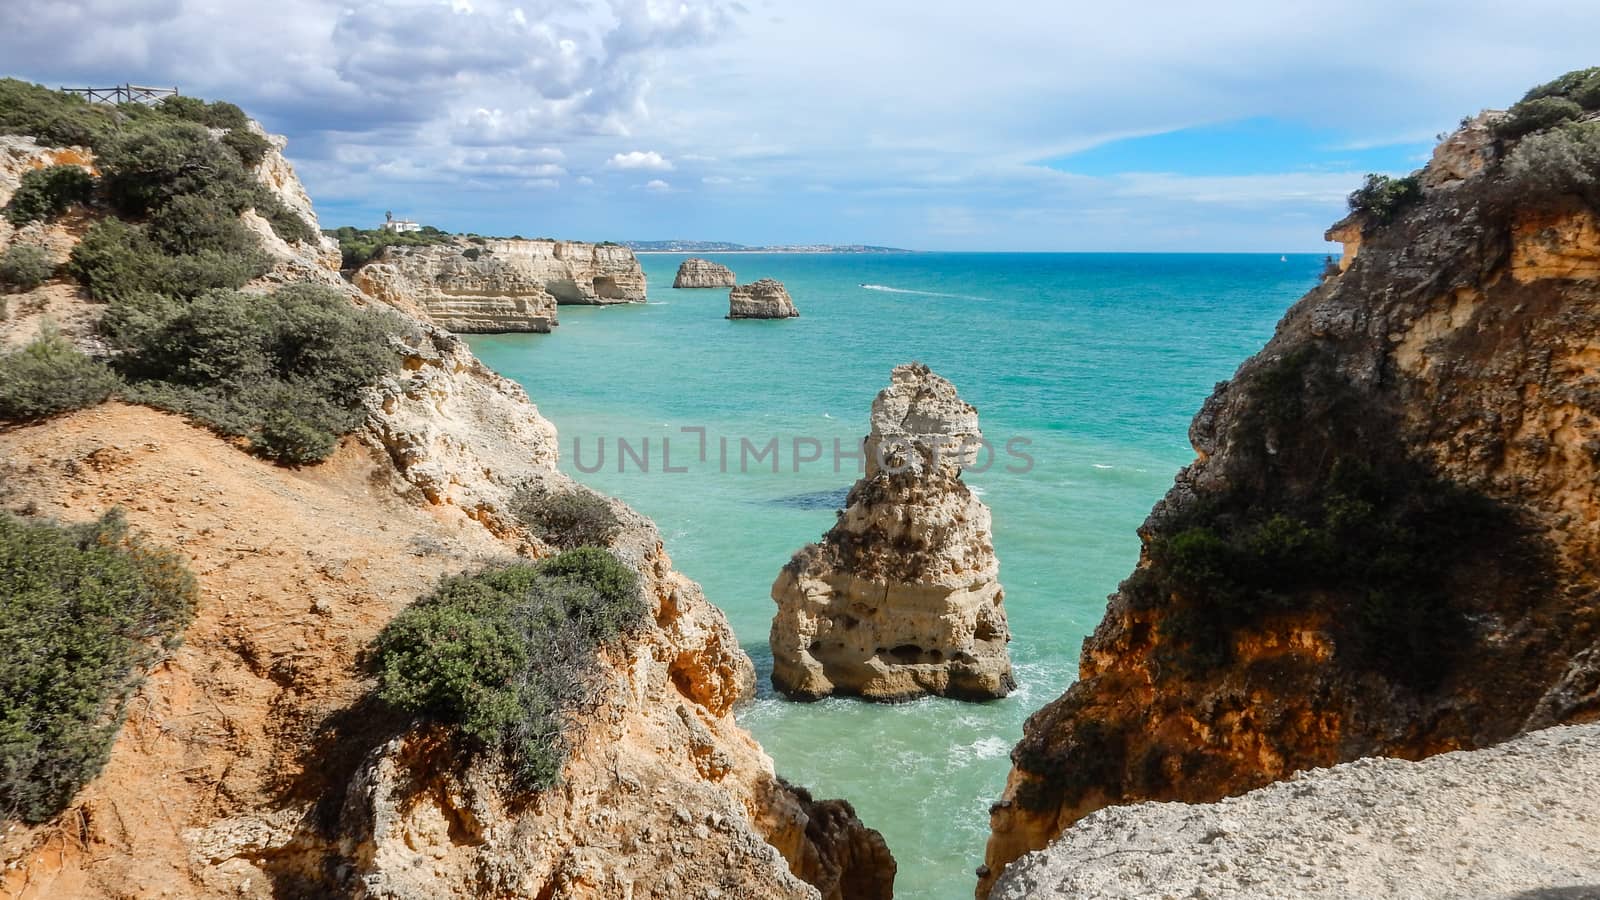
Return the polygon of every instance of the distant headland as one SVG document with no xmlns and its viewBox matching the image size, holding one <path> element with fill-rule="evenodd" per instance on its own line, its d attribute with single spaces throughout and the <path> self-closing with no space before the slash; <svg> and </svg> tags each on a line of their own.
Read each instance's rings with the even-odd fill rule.
<svg viewBox="0 0 1600 900">
<path fill-rule="evenodd" d="M 681 240 L 662 240 L 658 241 L 622 241 L 623 245 L 638 253 L 855 253 L 872 254 L 917 252 L 909 249 L 854 244 L 848 245 L 814 244 L 800 245 L 749 246 L 728 242 Z"/>
</svg>

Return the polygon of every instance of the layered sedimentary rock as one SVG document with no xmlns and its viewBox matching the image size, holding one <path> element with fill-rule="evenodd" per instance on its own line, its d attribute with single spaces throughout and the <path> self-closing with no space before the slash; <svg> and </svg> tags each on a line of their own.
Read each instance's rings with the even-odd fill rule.
<svg viewBox="0 0 1600 900">
<path fill-rule="evenodd" d="M 865 449 L 867 472 L 851 489 L 837 524 L 821 540 L 798 551 L 771 588 L 778 608 L 771 630 L 775 687 L 795 697 L 814 699 L 837 693 L 894 702 L 931 694 L 973 699 L 1004 697 L 1014 686 L 1007 648 L 1009 637 L 988 509 L 961 480 L 961 468 L 972 463 L 981 437 L 976 409 L 960 399 L 954 386 L 921 364 L 895 367 L 891 384 L 874 399 Z"/>
<path fill-rule="evenodd" d="M 1593 898 L 1600 876 L 1592 798 L 1600 795 L 1600 724 L 1537 731 L 1491 749 L 1449 753 L 1418 762 L 1390 759 L 1367 759 L 1297 774 L 1292 779 L 1212 804 L 1148 803 L 1102 810 L 1076 823 L 1046 850 L 1028 854 L 1009 868 L 990 896 L 1007 900 L 1035 900 L 1149 897 L 1231 897 L 1246 900 L 1331 900 L 1360 897 Z"/>
<path fill-rule="evenodd" d="M 733 288 L 737 283 L 735 273 L 726 266 L 712 261 L 696 258 L 683 260 L 678 269 L 673 284 L 673 288 Z"/>
<path fill-rule="evenodd" d="M 734 286 L 730 292 L 729 319 L 751 318 L 756 319 L 767 319 L 797 317 L 799 313 L 783 284 L 777 280 L 768 278 L 759 280 L 750 284 Z"/>
<path fill-rule="evenodd" d="M 557 304 L 592 305 L 644 302 L 646 290 L 645 276 L 631 250 L 617 245 L 539 240 L 460 239 L 443 245 L 392 246 L 355 273 L 352 280 L 365 292 L 396 305 L 418 309 L 443 328 L 463 333 L 548 332 L 557 322 Z"/>
<path fill-rule="evenodd" d="M 674 570 L 652 522 L 612 500 L 620 527 L 610 549 L 641 574 L 651 616 L 641 632 L 602 657 L 595 704 L 573 720 L 573 751 L 557 788 L 531 794 L 513 789 L 492 760 L 450 729 L 405 721 L 375 704 L 361 654 L 385 623 L 443 576 L 548 551 L 507 509 L 513 492 L 533 484 L 557 493 L 574 487 L 558 469 L 556 433 L 521 388 L 478 363 L 463 340 L 411 315 L 401 301 L 400 370 L 365 392 L 366 422 L 327 462 L 301 472 L 272 465 L 171 414 L 114 403 L 0 432 L 0 505 L 76 522 L 121 505 L 134 529 L 158 545 L 176 547 L 198 579 L 202 600 L 180 648 L 142 684 L 102 772 L 51 822 L 0 827 L 0 896 L 28 898 L 359 896 L 381 898 L 508 896 L 596 898 L 665 897 L 888 898 L 895 866 L 881 838 L 840 801 L 819 801 L 784 783 L 732 710 L 754 687 L 754 668 L 722 614 L 693 582 Z M 274 277 L 325 271 L 323 247 L 278 242 Z M 384 303 L 347 286 L 352 303 Z"/>
<path fill-rule="evenodd" d="M 1600 714 L 1596 657 L 1600 618 L 1600 216 L 1576 194 L 1544 188 L 1563 177 L 1548 159 L 1529 158 L 1507 141 L 1484 142 L 1478 121 L 1451 138 L 1421 179 L 1422 197 L 1409 205 L 1361 212 L 1340 230 L 1360 243 L 1346 270 L 1315 288 L 1286 314 L 1271 342 L 1208 398 L 1189 431 L 1197 456 L 1139 530 L 1144 547 L 1137 569 L 1110 599 L 1104 619 L 1083 647 L 1078 682 L 1027 721 L 1003 798 L 995 807 L 980 895 L 1004 866 L 1103 806 L 1151 799 L 1204 802 L 1256 788 L 1300 770 L 1376 755 L 1410 758 L 1493 744 L 1523 730 Z"/>
</svg>

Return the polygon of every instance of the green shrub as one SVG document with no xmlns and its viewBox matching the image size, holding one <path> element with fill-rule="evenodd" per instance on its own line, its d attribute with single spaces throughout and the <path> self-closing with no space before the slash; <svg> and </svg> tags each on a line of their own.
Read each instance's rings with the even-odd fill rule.
<svg viewBox="0 0 1600 900">
<path fill-rule="evenodd" d="M 81 353 L 52 329 L 47 328 L 36 340 L 19 350 L 0 356 L 0 420 L 32 420 L 99 404 L 107 399 L 118 389 L 120 382 L 108 368 Z"/>
<path fill-rule="evenodd" d="M 270 142 L 263 136 L 248 128 L 242 128 L 224 133 L 219 139 L 222 144 L 234 152 L 246 167 L 253 168 L 261 163 L 271 148 Z"/>
<path fill-rule="evenodd" d="M 249 120 L 243 111 L 234 104 L 222 101 L 208 103 L 198 98 L 179 95 L 163 98 L 156 108 L 160 112 L 171 118 L 195 123 L 209 128 L 233 131 L 244 131 L 249 129 Z"/>
<path fill-rule="evenodd" d="M 244 167 L 238 156 L 218 142 L 205 127 L 193 123 L 151 120 L 117 131 L 104 141 L 97 154 L 109 198 L 121 213 L 132 216 L 143 216 L 179 195 L 206 194 L 237 214 L 250 206 L 260 185 Z"/>
<path fill-rule="evenodd" d="M 1561 98 L 1571 100 L 1585 110 L 1593 110 L 1600 109 L 1600 66 L 1572 71 L 1550 82 L 1530 90 L 1523 99 L 1523 103 L 1547 98 Z"/>
<path fill-rule="evenodd" d="M 234 290 L 267 272 L 271 261 L 259 249 L 259 241 L 239 223 L 208 217 L 209 202 L 197 198 L 173 204 L 174 209 L 154 217 L 152 225 L 171 245 L 202 247 L 195 253 L 172 253 L 151 237 L 151 229 L 111 218 L 93 225 L 72 251 L 67 270 L 82 283 L 95 299 L 108 302 L 148 293 L 164 293 L 188 298 L 217 289 Z M 185 218 L 185 210 L 201 216 L 198 220 Z"/>
<path fill-rule="evenodd" d="M 267 220 L 276 235 L 287 242 L 316 243 L 320 234 L 302 217 L 290 208 L 274 193 L 262 186 L 257 192 L 253 204 L 257 213 Z"/>
<path fill-rule="evenodd" d="M 41 247 L 24 244 L 11 244 L 0 256 L 0 285 L 19 291 L 29 291 L 41 285 L 53 275 L 55 267 L 48 252 Z"/>
<path fill-rule="evenodd" d="M 166 254 L 174 256 L 195 254 L 211 251 L 230 256 L 249 257 L 260 253 L 260 241 L 242 222 L 237 212 L 209 194 L 188 194 L 172 198 L 151 214 L 146 232 Z"/>
<path fill-rule="evenodd" d="M 1353 192 L 1348 199 L 1350 212 L 1364 215 L 1371 224 L 1384 224 L 1391 221 L 1408 206 L 1421 199 L 1422 194 L 1420 180 L 1414 175 L 1398 178 L 1376 174 L 1368 174 L 1362 187 Z"/>
<path fill-rule="evenodd" d="M 92 197 L 95 186 L 95 178 L 78 165 L 57 165 L 29 171 L 23 174 L 18 187 L 5 208 L 6 219 L 14 226 L 20 227 L 35 221 L 46 220 L 62 213 L 74 204 L 85 203 Z"/>
<path fill-rule="evenodd" d="M 570 490 L 552 491 L 534 487 L 523 488 L 513 498 L 511 507 L 514 515 L 538 537 L 552 547 L 569 549 L 581 546 L 609 546 L 619 532 L 621 526 L 608 501 L 598 493 L 581 486 L 573 486 Z"/>
<path fill-rule="evenodd" d="M 1563 97 L 1543 96 L 1535 99 L 1522 101 L 1514 105 L 1508 112 L 1508 116 L 1495 124 L 1494 130 L 1497 137 L 1504 139 L 1515 139 L 1577 119 L 1583 115 L 1584 109 L 1576 101 Z"/>
<path fill-rule="evenodd" d="M 196 585 L 177 556 L 132 538 L 119 511 L 87 526 L 69 527 L 25 522 L 0 511 L 0 645 L 7 649 L 0 657 L 0 816 L 38 824 L 59 813 L 102 767 L 138 681 L 191 619 L 196 601 Z"/>
<path fill-rule="evenodd" d="M 1527 137 L 1516 146 L 1505 163 L 1508 185 L 1519 200 L 1552 199 L 1567 196 L 1575 196 L 1600 205 L 1600 121 L 1569 124 Z"/>
<path fill-rule="evenodd" d="M 101 139 L 116 128 L 118 119 L 117 111 L 105 106 L 90 104 L 83 98 L 12 78 L 0 79 L 0 133 L 30 135 L 46 146 L 76 146 L 97 147 Z"/>
<path fill-rule="evenodd" d="M 423 246 L 453 242 L 453 236 L 427 225 L 419 232 L 398 233 L 379 229 L 367 230 L 344 226 L 324 233 L 336 239 L 339 243 L 343 268 L 348 269 L 358 268 L 373 259 L 389 246 Z"/>
<path fill-rule="evenodd" d="M 131 382 L 130 399 L 187 415 L 226 435 L 249 437 L 260 454 L 295 466 L 320 461 L 333 450 L 338 436 L 352 430 L 362 419 L 360 392 L 398 364 L 389 340 L 396 323 L 382 313 L 355 309 L 338 290 L 314 285 L 294 285 L 264 296 L 214 290 L 184 304 L 157 294 L 134 294 L 113 303 L 101 328 L 114 347 L 122 352 L 116 364 Z"/>
<path fill-rule="evenodd" d="M 647 614 L 635 574 L 609 553 L 596 547 L 570 551 L 535 565 L 517 565 L 449 579 L 390 623 L 376 640 L 370 660 L 378 678 L 378 698 L 402 711 L 455 726 L 481 746 L 500 750 L 516 780 L 537 790 L 556 784 L 569 752 L 568 719 L 596 697 L 598 650 L 639 628 Z"/>
</svg>

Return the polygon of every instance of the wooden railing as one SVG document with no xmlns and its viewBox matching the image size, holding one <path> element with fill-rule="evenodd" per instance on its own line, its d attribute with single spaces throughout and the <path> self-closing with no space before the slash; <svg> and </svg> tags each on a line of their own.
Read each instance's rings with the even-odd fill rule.
<svg viewBox="0 0 1600 900">
<path fill-rule="evenodd" d="M 169 96 L 178 96 L 179 92 L 177 88 L 164 88 L 125 84 L 107 88 L 61 88 L 62 92 L 82 95 L 91 102 L 116 104 L 125 103 L 138 103 L 146 105 L 152 105 Z"/>
</svg>

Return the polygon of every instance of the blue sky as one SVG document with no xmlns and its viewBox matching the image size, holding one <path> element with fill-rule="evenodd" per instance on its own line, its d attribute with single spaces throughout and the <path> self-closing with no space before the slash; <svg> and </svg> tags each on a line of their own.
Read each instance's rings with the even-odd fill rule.
<svg viewBox="0 0 1600 900">
<path fill-rule="evenodd" d="M 187 93 L 232 99 L 290 141 L 288 151 L 327 225 L 376 223 L 387 209 L 449 229 L 595 239 L 695 238 L 753 243 L 874 243 L 923 249 L 1323 251 L 1322 233 L 1366 171 L 1406 172 L 1424 162 L 1436 134 L 1482 108 L 1509 105 L 1530 85 L 1599 61 L 1600 5 L 1551 0 L 1350 0 L 1323 8 L 1263 0 L 1122 3 L 809 0 L 278 0 L 268 5 L 206 0 L 0 0 L 9 9 L 0 39 L 0 64 L 12 74 L 53 84 L 176 83 Z"/>
</svg>

